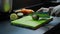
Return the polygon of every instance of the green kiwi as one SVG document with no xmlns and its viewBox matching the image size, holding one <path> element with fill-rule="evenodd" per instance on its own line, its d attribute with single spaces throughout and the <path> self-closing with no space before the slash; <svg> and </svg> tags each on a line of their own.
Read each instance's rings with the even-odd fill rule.
<svg viewBox="0 0 60 34">
<path fill-rule="evenodd" d="M 32 14 L 32 19 L 34 20 L 38 20 L 39 18 L 39 16 L 34 14 L 33 16 Z"/>
<path fill-rule="evenodd" d="M 18 16 L 14 13 L 13 12 L 10 16 L 10 20 L 14 20 L 18 19 Z"/>
</svg>

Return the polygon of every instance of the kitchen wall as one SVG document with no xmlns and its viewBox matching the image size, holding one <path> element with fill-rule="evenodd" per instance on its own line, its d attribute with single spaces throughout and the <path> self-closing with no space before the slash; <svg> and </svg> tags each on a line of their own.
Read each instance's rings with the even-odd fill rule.
<svg viewBox="0 0 60 34">
<path fill-rule="evenodd" d="M 14 8 L 12 9 L 16 9 L 28 6 L 33 5 L 41 2 L 39 1 L 41 0 L 13 0 L 13 6 Z"/>
<path fill-rule="evenodd" d="M 43 2 L 50 1 L 52 0 L 14 0 L 13 1 L 13 9 L 17 9 L 22 8 L 27 6 L 31 6 L 32 5 L 41 3 L 41 1 Z"/>
</svg>

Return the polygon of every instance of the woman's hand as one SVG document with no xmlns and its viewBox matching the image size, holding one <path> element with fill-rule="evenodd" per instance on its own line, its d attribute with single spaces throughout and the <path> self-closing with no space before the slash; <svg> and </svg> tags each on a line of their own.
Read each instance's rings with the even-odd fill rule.
<svg viewBox="0 0 60 34">
<path fill-rule="evenodd" d="M 49 10 L 49 8 L 43 8 L 43 7 L 39 9 L 35 12 L 48 12 Z"/>
<path fill-rule="evenodd" d="M 53 16 L 60 17 L 60 5 L 59 5 L 55 7 L 51 10 L 51 15 Z"/>
</svg>

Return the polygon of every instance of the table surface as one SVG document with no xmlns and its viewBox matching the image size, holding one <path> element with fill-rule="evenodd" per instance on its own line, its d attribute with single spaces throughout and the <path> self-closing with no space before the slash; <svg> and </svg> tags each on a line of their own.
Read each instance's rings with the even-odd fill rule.
<svg viewBox="0 0 60 34">
<path fill-rule="evenodd" d="M 60 17 L 54 17 L 53 21 L 52 21 L 48 24 L 44 25 L 46 26 L 40 27 L 40 28 L 36 30 L 32 30 L 24 28 L 13 26 L 9 23 L 11 23 L 10 20 L 6 21 L 4 21 L 0 22 L 0 34 L 42 34 L 46 32 L 47 31 L 52 28 L 60 22 Z"/>
</svg>

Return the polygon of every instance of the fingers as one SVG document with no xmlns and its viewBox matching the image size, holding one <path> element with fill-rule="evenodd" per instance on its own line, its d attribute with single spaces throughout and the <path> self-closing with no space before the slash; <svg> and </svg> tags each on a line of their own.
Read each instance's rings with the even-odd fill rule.
<svg viewBox="0 0 60 34">
<path fill-rule="evenodd" d="M 55 15 L 58 17 L 60 17 L 60 12 L 57 11 Z"/>
<path fill-rule="evenodd" d="M 37 12 L 43 11 L 43 8 L 41 8 L 36 11 Z"/>
<path fill-rule="evenodd" d="M 52 13 L 51 16 L 55 16 L 55 13 Z"/>
<path fill-rule="evenodd" d="M 49 10 L 49 8 L 41 8 L 36 11 L 38 12 L 48 12 Z"/>
<path fill-rule="evenodd" d="M 54 11 L 56 12 L 51 13 L 51 17 L 52 16 L 60 17 L 60 11 L 58 10 Z"/>
<path fill-rule="evenodd" d="M 60 15 L 60 5 L 59 5 L 55 7 L 54 7 L 52 11 L 51 12 L 51 16 L 56 16 L 56 17 L 60 16 L 59 13 Z"/>
<path fill-rule="evenodd" d="M 51 14 L 51 13 L 54 7 L 49 7 L 49 11 L 48 12 L 50 16 Z"/>
</svg>

